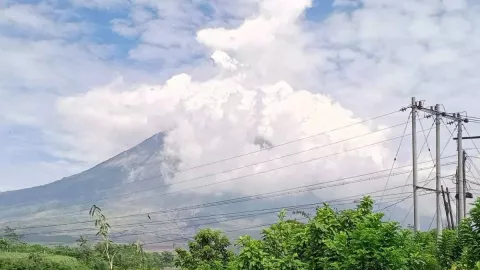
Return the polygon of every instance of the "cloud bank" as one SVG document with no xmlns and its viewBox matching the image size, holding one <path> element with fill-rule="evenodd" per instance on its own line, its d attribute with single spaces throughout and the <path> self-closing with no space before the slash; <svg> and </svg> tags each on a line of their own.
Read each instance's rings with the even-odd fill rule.
<svg viewBox="0 0 480 270">
<path fill-rule="evenodd" d="M 180 159 L 180 170 L 208 162 L 260 149 L 256 141 L 259 137 L 274 145 L 361 121 L 352 112 L 328 96 L 294 88 L 287 78 L 292 78 L 294 84 L 302 85 L 295 75 L 313 68 L 315 60 L 310 57 L 307 42 L 310 36 L 302 29 L 301 20 L 305 10 L 312 4 L 308 1 L 285 1 L 280 5 L 275 1 L 261 1 L 257 16 L 248 19 L 236 28 L 208 28 L 197 31 L 197 40 L 211 52 L 212 64 L 216 66 L 216 74 L 205 80 L 195 80 L 187 74 L 177 74 L 161 85 L 147 85 L 125 90 L 120 82 L 94 89 L 82 95 L 58 99 L 57 107 L 62 121 L 62 130 L 57 133 L 56 141 L 68 146 L 62 154 L 69 158 L 79 158 L 98 162 L 122 149 L 123 145 L 132 145 L 149 134 L 161 131 L 168 133 L 163 154 Z M 209 193 L 233 192 L 246 194 L 319 182 L 366 171 L 386 168 L 385 162 L 391 154 L 386 145 L 379 144 L 374 146 L 266 174 L 195 190 L 192 192 Z M 250 156 L 178 174 L 168 181 L 175 182 L 242 166 L 368 133 L 377 128 L 377 124 L 361 124 L 349 128 Z M 178 189 L 214 182 L 284 166 L 301 161 L 332 154 L 370 143 L 384 140 L 389 132 L 374 134 L 305 153 L 186 184 L 171 188 Z M 384 186 L 373 183 L 377 187 Z"/>
</svg>

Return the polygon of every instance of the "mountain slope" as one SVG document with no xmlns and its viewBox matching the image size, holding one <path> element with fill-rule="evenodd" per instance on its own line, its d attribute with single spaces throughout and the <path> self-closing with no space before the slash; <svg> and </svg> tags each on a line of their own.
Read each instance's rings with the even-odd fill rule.
<svg viewBox="0 0 480 270">
<path fill-rule="evenodd" d="M 112 219 L 111 224 L 114 232 L 118 237 L 127 234 L 158 230 L 172 238 L 192 234 L 199 224 L 209 223 L 215 226 L 219 224 L 212 224 L 217 218 L 166 223 L 166 221 L 174 219 L 251 210 L 288 205 L 293 204 L 293 200 L 283 199 L 273 199 L 232 204 L 189 211 L 162 213 L 152 213 L 148 219 L 148 213 L 166 209 L 212 202 L 239 197 L 239 194 L 225 194 L 214 197 L 179 193 L 168 195 L 161 195 L 169 190 L 164 179 L 166 175 L 165 164 L 175 165 L 176 160 L 165 158 L 162 153 L 164 134 L 158 133 L 134 147 L 86 171 L 54 182 L 43 186 L 8 192 L 0 193 L 0 200 L 2 211 L 0 211 L 1 226 L 21 227 L 44 226 L 49 227 L 31 228 L 22 231 L 23 233 L 36 235 L 35 239 L 44 239 L 39 236 L 66 234 L 61 231 L 70 230 L 68 235 L 77 235 L 87 233 L 93 233 L 93 225 L 85 222 L 89 220 L 88 209 L 94 204 L 102 208 L 107 217 Z M 223 222 L 225 227 L 238 227 L 245 224 L 251 225 L 254 220 L 261 224 L 262 216 L 249 217 L 249 221 L 235 219 L 230 222 Z M 88 227 L 92 227 L 86 231 L 74 231 L 74 229 Z M 133 217 L 116 219 L 116 216 L 134 215 Z M 142 223 L 135 226 L 126 227 L 122 224 Z M 66 223 L 70 224 L 54 227 L 50 225 Z M 155 224 L 148 223 L 163 222 L 161 228 Z M 314 196 L 310 194 L 308 201 L 313 202 Z M 268 221 L 276 216 L 272 213 Z"/>
<path fill-rule="evenodd" d="M 89 208 L 94 204 L 102 209 L 112 227 L 112 236 L 118 241 L 129 242 L 139 238 L 147 242 L 165 242 L 171 239 L 182 242 L 181 238 L 187 238 L 203 225 L 229 230 L 236 230 L 235 235 L 246 233 L 243 229 L 276 221 L 276 210 L 263 211 L 269 215 L 256 213 L 221 216 L 219 214 L 243 212 L 253 210 L 275 208 L 294 205 L 318 203 L 322 200 L 311 193 L 306 193 L 300 196 L 284 196 L 218 205 L 212 207 L 191 209 L 187 211 L 163 211 L 168 209 L 214 202 L 245 196 L 233 193 L 211 196 L 180 192 L 172 194 L 163 194 L 169 192 L 169 186 L 166 186 L 165 178 L 170 172 L 166 168 L 175 167 L 177 160 L 162 155 L 164 134 L 160 133 L 151 137 L 132 148 L 86 171 L 43 186 L 8 192 L 0 193 L 0 227 L 8 226 L 20 229 L 21 233 L 26 234 L 28 240 L 42 242 L 71 242 L 80 235 L 94 236 L 95 230 L 88 213 Z M 398 208 L 395 216 L 403 217 L 404 211 Z M 339 208 L 354 206 L 353 200 Z M 313 206 L 305 211 L 313 211 Z M 199 219 L 193 219 L 194 215 Z"/>
</svg>

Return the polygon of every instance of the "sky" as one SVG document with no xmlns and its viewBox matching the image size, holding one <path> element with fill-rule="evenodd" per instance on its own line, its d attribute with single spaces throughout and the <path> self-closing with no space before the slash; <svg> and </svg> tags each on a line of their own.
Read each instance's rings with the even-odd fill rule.
<svg viewBox="0 0 480 270">
<path fill-rule="evenodd" d="M 373 0 L 210 0 L 63 0 L 23 1 L 5 0 L 0 3 L 0 133 L 0 187 L 2 191 L 42 185 L 85 170 L 135 145 L 157 132 L 168 131 L 164 154 L 179 157 L 185 167 L 256 149 L 253 140 L 259 136 L 277 144 L 400 109 L 408 105 L 412 95 L 429 104 L 442 103 L 450 112 L 467 111 L 469 115 L 480 116 L 479 99 L 480 78 L 477 74 L 480 64 L 480 2 L 464 0 L 413 0 L 395 1 Z M 396 151 L 396 144 L 385 144 L 323 163 L 322 168 L 330 176 L 341 176 L 346 169 L 352 174 L 366 168 L 375 169 L 389 168 Z M 279 155 L 373 131 L 379 127 L 407 121 L 408 112 L 370 124 L 360 125 L 347 132 L 340 132 L 295 146 L 275 154 Z M 376 142 L 402 131 L 377 134 L 355 143 Z M 267 180 L 257 185 L 266 189 L 277 182 Z M 480 133 L 477 123 L 467 126 L 472 133 Z M 346 144 L 340 144 L 325 155 L 343 149 Z M 319 172 L 309 172 L 307 178 L 313 181 Z M 285 180 L 295 171 L 281 175 Z M 405 161 L 407 165 L 408 152 L 404 152 Z M 228 185 L 224 188 L 243 189 Z"/>
</svg>

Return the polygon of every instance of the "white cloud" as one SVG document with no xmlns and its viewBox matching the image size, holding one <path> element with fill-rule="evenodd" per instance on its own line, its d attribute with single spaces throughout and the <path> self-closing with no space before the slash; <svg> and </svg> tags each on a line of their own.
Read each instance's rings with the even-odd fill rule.
<svg viewBox="0 0 480 270">
<path fill-rule="evenodd" d="M 257 17 L 248 19 L 236 29 L 206 29 L 198 32 L 198 39 L 212 51 L 215 63 L 227 69 L 210 78 L 198 81 L 185 74 L 175 75 L 163 85 L 147 85 L 120 91 L 115 84 L 91 90 L 84 95 L 58 99 L 58 111 L 62 119 L 59 123 L 62 128 L 53 138 L 67 151 L 59 153 L 68 158 L 98 162 L 136 143 L 150 134 L 160 131 L 169 131 L 164 150 L 166 155 L 178 157 L 182 161 L 181 169 L 203 163 L 258 149 L 254 139 L 261 137 L 275 144 L 360 121 L 351 112 L 325 95 L 294 89 L 288 80 L 280 79 L 286 73 L 290 79 L 296 74 L 314 67 L 318 58 L 310 55 L 307 46 L 308 34 L 303 32 L 299 23 L 303 10 L 311 4 L 307 1 L 285 1 L 280 5 L 275 5 L 273 1 L 264 1 L 260 7 L 261 12 Z M 344 165 L 348 167 L 348 175 L 386 167 L 385 162 L 390 155 L 384 144 L 374 147 L 352 152 L 285 170 L 244 180 L 241 186 L 234 182 L 195 191 L 217 193 L 233 191 L 243 193 L 249 193 L 327 180 L 345 175 Z M 239 166 L 370 132 L 375 126 L 359 125 L 350 129 L 307 140 L 262 154 L 185 173 L 169 181 L 178 181 L 232 167 Z M 342 143 L 289 158 L 219 176 L 211 180 L 220 181 L 225 178 L 238 176 L 286 165 L 311 158 L 327 155 L 350 148 L 384 139 L 386 134 L 378 133 L 355 141 Z M 256 76 L 257 71 L 263 71 L 265 77 Z M 377 182 L 368 187 L 384 187 Z M 290 59 L 301 62 L 297 64 L 287 63 Z M 283 64 L 278 61 L 278 55 L 285 59 Z M 292 81 L 299 85 L 301 77 Z M 255 34 L 247 29 L 257 29 Z M 227 52 L 215 51 L 224 48 Z M 258 40 L 262 35 L 268 38 Z M 349 187 L 354 191 L 359 187 Z M 206 183 L 202 181 L 192 185 Z"/>
<path fill-rule="evenodd" d="M 180 169 L 254 150 L 260 147 L 254 143 L 258 136 L 276 144 L 358 121 L 350 111 L 346 110 L 325 96 L 304 91 L 295 91 L 286 82 L 279 82 L 273 85 L 258 85 L 256 89 L 246 89 L 240 73 L 225 77 L 217 77 L 201 82 L 192 81 L 188 75 L 182 74 L 173 77 L 161 86 L 145 86 L 129 91 L 119 92 L 114 85 L 93 90 L 85 95 L 61 99 L 58 104 L 59 112 L 64 118 L 62 126 L 73 138 L 57 137 L 55 141 L 68 144 L 67 157 L 98 162 L 122 150 L 121 141 L 132 146 L 147 135 L 159 131 L 168 131 L 164 154 L 177 157 L 182 161 Z M 348 164 L 350 172 L 383 167 L 383 160 L 388 154 L 382 146 L 356 151 L 341 156 L 268 175 L 245 180 L 250 186 L 239 187 L 234 183 L 220 185 L 197 192 L 221 192 L 232 191 L 248 193 L 255 191 L 298 185 L 302 183 L 316 181 L 320 171 L 324 180 L 338 176 L 344 164 Z M 302 142 L 263 154 L 186 173 L 171 181 L 183 180 L 231 167 L 239 166 L 335 141 L 369 132 L 371 128 L 363 124 L 353 128 Z M 220 176 L 216 180 L 243 175 L 333 153 L 384 138 L 385 134 L 377 134 L 370 137 L 336 145 L 294 157 Z"/>
<path fill-rule="evenodd" d="M 468 5 L 466 0 L 444 0 L 443 3 L 444 9 L 450 12 L 453 11 L 460 11 L 465 9 L 469 6 Z"/>
<path fill-rule="evenodd" d="M 217 1 L 207 9 L 200 10 L 205 1 L 168 1 L 164 6 L 155 1 L 137 0 L 131 3 L 130 19 L 121 18 L 112 23 L 118 32 L 130 37 L 137 37 L 144 43 L 129 52 L 130 57 L 149 64 L 156 61 L 171 61 L 167 69 L 192 57 L 192 50 L 197 58 L 213 55 L 217 68 L 203 64 L 189 70 L 188 74 L 202 74 L 201 78 L 179 75 L 161 85 L 133 86 L 123 83 L 91 88 L 90 92 L 57 100 L 58 115 L 48 119 L 52 122 L 43 126 L 52 143 L 52 152 L 59 156 L 95 163 L 131 146 L 157 131 L 174 129 L 168 142 L 169 150 L 182 157 L 185 167 L 254 149 L 252 142 L 257 135 L 263 135 L 275 143 L 313 133 L 366 117 L 397 109 L 407 104 L 412 94 L 431 103 L 443 102 L 450 111 L 468 110 L 471 115 L 480 115 L 476 102 L 480 80 L 477 75 L 480 43 L 480 7 L 475 1 L 386 1 L 376 0 L 350 1 L 355 8 L 342 6 L 320 23 L 307 22 L 303 17 L 303 11 L 311 5 L 309 1 L 267 1 L 242 0 L 241 9 L 232 1 Z M 9 65 L 18 65 L 17 69 L 1 71 L 9 76 L 13 73 L 15 80 L 2 80 L 3 85 L 19 84 L 28 86 L 45 85 L 62 89 L 75 86 L 84 89 L 92 85 L 102 85 L 114 76 L 111 66 L 98 60 L 85 48 L 51 41 L 52 49 L 42 47 L 46 42 L 29 45 L 3 38 L 4 44 L 20 48 L 20 64 L 7 59 Z M 305 177 L 298 181 L 311 182 L 391 166 L 393 143 L 388 151 L 379 146 L 374 152 L 361 152 L 319 162 L 317 172 L 309 167 L 252 179 L 242 183 L 256 184 L 258 189 L 300 184 L 292 180 L 301 172 Z M 299 144 L 284 151 L 298 151 L 314 144 L 368 131 L 375 127 L 361 126 L 357 130 Z M 272 151 L 267 154 L 231 163 L 231 167 L 282 154 Z M 211 190 L 218 191 L 237 189 L 246 193 L 247 184 L 239 186 L 225 184 Z M 377 186 L 353 186 L 345 192 L 356 192 Z M 408 164 L 409 154 L 402 150 L 399 165 Z M 317 153 L 321 156 L 342 148 L 337 146 Z M 81 76 L 71 70 L 90 71 Z M 338 114 L 338 120 L 332 121 L 332 113 Z M 390 186 L 401 183 L 394 179 Z M 309 115 L 316 109 L 322 113 Z M 30 110 L 30 119 L 37 110 Z M 207 170 L 218 171 L 218 166 Z M 211 77 L 212 70 L 218 73 Z M 50 59 L 61 59 L 59 63 Z"/>
<path fill-rule="evenodd" d="M 397 109 L 407 104 L 411 95 L 416 95 L 433 103 L 445 100 L 448 109 L 456 110 L 465 107 L 473 114 L 479 114 L 473 100 L 480 82 L 475 75 L 478 61 L 475 52 L 480 46 L 478 31 L 480 10 L 474 5 L 466 9 L 457 8 L 452 12 L 440 1 L 400 1 L 390 2 L 369 0 L 360 2 L 358 9 L 340 10 L 318 24 L 306 23 L 303 19 L 303 11 L 310 6 L 310 1 L 285 1 L 280 4 L 269 1 L 259 1 L 256 14 L 233 26 L 203 28 L 197 32 L 197 39 L 213 56 L 215 63 L 222 67 L 215 76 L 196 80 L 185 74 L 174 76 L 163 85 L 147 85 L 140 87 L 113 85 L 94 89 L 84 95 L 59 100 L 58 107 L 62 123 L 53 136 L 63 151 L 56 154 L 93 163 L 102 160 L 136 143 L 156 131 L 170 131 L 166 146 L 167 153 L 180 157 L 184 168 L 259 148 L 253 142 L 257 136 L 263 136 L 274 144 L 312 134 L 355 121 L 355 115 L 370 116 Z M 293 169 L 241 180 L 242 186 L 235 182 L 217 185 L 196 192 L 227 192 L 232 190 L 245 193 L 310 183 L 390 167 L 396 142 L 323 160 Z M 361 125 L 347 132 L 340 132 L 248 158 L 179 175 L 170 181 L 178 181 L 247 164 L 371 131 L 375 126 Z M 332 153 L 385 138 L 387 134 L 378 134 L 347 144 L 341 144 L 302 155 L 215 177 L 209 181 L 219 181 Z M 163 46 L 178 44 L 194 44 L 181 37 L 164 41 L 155 35 L 155 27 L 137 32 L 145 42 Z M 383 188 L 384 182 L 374 181 L 367 184 L 353 185 L 329 194 L 321 193 L 324 197 L 335 196 L 339 192 L 351 194 Z M 166 53 L 150 44 L 155 52 L 132 50 L 131 57 L 146 60 L 152 55 Z M 402 150 L 396 166 L 408 164 L 409 152 Z M 388 186 L 403 184 L 405 177 L 393 177 Z M 427 171 L 420 174 L 423 181 L 429 175 Z M 95 133 L 88 133 L 86 127 L 94 127 Z M 427 161 L 430 155 L 423 154 L 420 160 Z M 451 107 L 461 98 L 468 100 Z M 136 30 L 144 26 L 132 23 Z M 200 66 L 192 71 L 197 72 L 206 67 Z M 182 50 L 169 52 L 177 55 Z M 406 140 L 403 150 L 410 143 Z M 192 185 L 209 182 L 205 180 Z M 143 44 L 137 48 L 148 48 Z M 395 118 L 400 122 L 406 118 Z M 298 90 L 307 89 L 314 93 Z M 460 88 L 465 92 L 456 92 Z"/>
<path fill-rule="evenodd" d="M 19 4 L 7 5 L 0 9 L 0 28 L 7 33 L 13 33 L 13 31 L 20 31 L 24 33 L 28 33 L 33 36 L 62 37 L 74 36 L 89 30 L 84 23 L 76 23 L 65 20 L 72 15 L 63 10 L 57 10 L 54 7 L 44 3 L 40 3 L 38 4 Z"/>
<path fill-rule="evenodd" d="M 111 9 L 124 8 L 129 6 L 130 2 L 129 0 L 68 0 L 74 5 L 80 7 L 90 8 L 103 9 Z"/>
<path fill-rule="evenodd" d="M 137 37 L 140 41 L 137 47 L 132 49 L 129 54 L 132 59 L 148 62 L 161 60 L 167 67 L 173 67 L 183 63 L 185 59 L 195 58 L 205 54 L 201 45 L 195 39 L 196 31 L 208 25 L 230 25 L 243 16 L 247 16 L 247 11 L 252 11 L 257 4 L 257 0 L 244 0 L 234 3 L 222 0 L 213 2 L 201 0 L 189 1 L 181 1 L 169 0 L 160 2 L 147 0 L 134 0 L 129 15 L 129 19 L 115 19 L 111 21 L 113 30 L 119 34 L 129 38 Z M 172 50 L 174 54 L 167 54 Z"/>
</svg>

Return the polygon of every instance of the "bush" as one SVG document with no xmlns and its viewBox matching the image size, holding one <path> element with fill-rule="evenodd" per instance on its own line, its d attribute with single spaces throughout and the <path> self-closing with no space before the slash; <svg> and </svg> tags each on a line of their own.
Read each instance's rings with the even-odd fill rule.
<svg viewBox="0 0 480 270">
<path fill-rule="evenodd" d="M 73 258 L 64 256 L 54 255 L 45 255 L 37 253 L 30 253 L 7 252 L 3 253 L 0 253 L 0 269 L 5 270 L 86 270 L 90 268 Z"/>
</svg>

